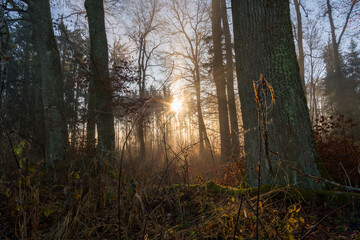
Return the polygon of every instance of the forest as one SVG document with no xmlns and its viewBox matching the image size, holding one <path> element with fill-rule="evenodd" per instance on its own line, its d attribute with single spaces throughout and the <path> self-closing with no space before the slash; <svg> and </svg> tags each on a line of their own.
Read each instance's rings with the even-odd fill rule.
<svg viewBox="0 0 360 240">
<path fill-rule="evenodd" d="M 360 239 L 360 0 L 55 0 L 0 0 L 0 239 L 144 239 Z"/>
</svg>

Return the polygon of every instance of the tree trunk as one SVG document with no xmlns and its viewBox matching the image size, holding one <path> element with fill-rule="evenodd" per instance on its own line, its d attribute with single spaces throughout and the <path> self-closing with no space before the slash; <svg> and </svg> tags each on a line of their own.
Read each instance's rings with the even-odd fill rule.
<svg viewBox="0 0 360 240">
<path fill-rule="evenodd" d="M 263 151 L 260 157 L 264 155 L 264 143 L 263 136 L 259 136 L 257 107 L 254 98 L 253 80 L 257 80 L 262 73 L 274 89 L 276 102 L 271 111 L 267 113 L 268 147 L 270 154 L 270 159 L 274 172 L 270 174 L 268 162 L 262 158 L 261 173 L 261 184 L 291 184 L 312 189 L 321 188 L 321 184 L 316 184 L 313 179 L 306 177 L 302 172 L 320 177 L 320 172 L 326 174 L 316 148 L 300 77 L 293 39 L 289 5 L 288 1 L 254 0 L 232 0 L 237 75 L 238 79 L 240 100 L 245 134 L 246 168 L 246 177 L 250 186 L 257 186 L 257 168 L 260 151 Z"/>
<path fill-rule="evenodd" d="M 90 34 L 90 68 L 91 78 L 94 80 L 96 120 L 98 139 L 97 150 L 97 154 L 101 162 L 106 159 L 112 160 L 111 156 L 115 149 L 114 119 L 112 109 L 112 90 L 111 79 L 109 78 L 108 63 L 108 51 L 104 18 L 104 11 L 103 0 L 85 0 L 85 6 L 88 17 L 89 30 Z"/>
<path fill-rule="evenodd" d="M 208 141 L 206 129 L 205 124 L 203 118 L 201 106 L 201 97 L 200 82 L 195 82 L 196 100 L 196 105 L 198 121 L 199 131 L 199 136 L 200 152 L 199 150 L 200 156 L 204 156 L 205 152 L 205 143 L 209 142 Z"/>
<path fill-rule="evenodd" d="M 145 86 L 146 74 L 145 57 L 145 51 L 146 51 L 144 38 L 142 36 L 139 43 L 140 45 L 138 61 L 138 70 L 139 84 L 138 82 L 139 88 L 139 97 L 140 101 L 143 101 L 145 97 Z M 139 151 L 140 149 L 139 156 L 140 160 L 144 161 L 145 159 L 146 154 L 145 137 L 145 132 L 144 134 L 145 127 L 144 120 L 145 122 L 144 116 L 140 116 L 137 123 L 138 140 L 139 144 Z"/>
<path fill-rule="evenodd" d="M 95 142 L 96 144 L 95 135 L 95 115 L 96 117 L 95 110 L 95 96 L 94 81 L 92 77 L 90 77 L 89 82 L 88 90 L 88 94 L 87 99 L 88 97 L 87 112 L 87 128 L 86 139 L 87 139 L 86 143 L 88 148 L 93 149 L 95 148 Z"/>
<path fill-rule="evenodd" d="M 29 1 L 28 10 L 33 26 L 32 28 L 35 32 L 36 45 L 37 51 L 41 65 L 42 91 L 42 99 L 44 106 L 44 110 L 47 142 L 46 157 L 47 162 L 53 163 L 51 162 L 62 160 L 64 153 L 65 143 L 67 136 L 65 136 L 66 130 L 66 126 L 63 114 L 64 110 L 63 89 L 63 84 L 61 72 L 61 67 L 59 53 L 53 30 L 51 17 L 49 0 L 35 0 L 33 1 Z"/>
<path fill-rule="evenodd" d="M 34 129 L 34 133 L 36 133 L 34 137 L 37 143 L 39 148 L 34 152 L 34 159 L 44 159 L 46 156 L 46 151 L 47 147 L 45 124 L 44 119 L 45 121 L 44 114 L 44 108 L 41 89 L 42 83 L 42 73 L 41 68 L 40 53 L 36 52 L 34 55 L 33 67 L 35 70 L 32 79 L 34 79 L 33 90 L 34 101 L 33 114 L 34 123 L 35 123 Z M 35 49 L 35 51 L 39 51 L 36 48 L 37 44 L 36 43 L 36 34 L 34 30 L 32 30 L 32 44 Z M 37 26 L 32 25 L 32 28 Z"/>
<path fill-rule="evenodd" d="M 335 72 L 333 78 L 336 82 L 335 92 L 336 94 L 337 100 L 335 106 L 335 110 L 337 114 L 341 114 L 348 113 L 349 107 L 347 103 L 346 105 L 344 90 L 344 78 L 345 78 L 342 72 L 340 56 L 339 49 L 340 40 L 338 41 L 337 42 L 335 30 L 336 29 L 334 23 L 332 13 L 332 7 L 330 3 L 330 0 L 327 0 L 327 6 L 328 14 L 331 30 L 332 48 L 333 52 L 334 62 Z"/>
<path fill-rule="evenodd" d="M 231 37 L 228 20 L 226 2 L 225 0 L 222 0 L 221 4 L 221 8 L 222 12 L 221 13 L 225 40 L 226 58 L 226 72 L 227 88 L 228 104 L 230 120 L 231 129 L 230 134 L 231 134 L 232 146 L 233 148 L 239 145 L 239 138 L 238 133 L 239 131 L 237 115 L 237 111 L 235 98 L 234 85 L 234 81 L 233 72 L 234 70 L 233 65 L 233 61 L 232 42 Z"/>
<path fill-rule="evenodd" d="M 303 89 L 305 95 L 306 97 L 305 77 L 304 62 L 304 58 L 303 39 L 302 18 L 300 8 L 300 1 L 302 0 L 294 0 L 295 10 L 296 10 L 297 22 L 297 36 L 298 50 L 299 54 L 298 57 L 298 61 L 300 73 L 301 81 Z"/>
<path fill-rule="evenodd" d="M 229 161 L 231 153 L 231 144 L 229 126 L 228 109 L 227 105 L 226 86 L 225 76 L 223 64 L 222 45 L 221 40 L 222 36 L 221 23 L 221 17 L 220 0 L 212 0 L 212 34 L 214 51 L 213 64 L 213 75 L 216 87 L 217 96 L 219 113 L 220 136 L 221 142 L 221 157 L 222 161 Z"/>
</svg>

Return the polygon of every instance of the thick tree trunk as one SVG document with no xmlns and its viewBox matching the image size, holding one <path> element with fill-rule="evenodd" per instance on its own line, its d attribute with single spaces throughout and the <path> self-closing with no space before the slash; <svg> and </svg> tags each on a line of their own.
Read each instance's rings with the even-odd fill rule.
<svg viewBox="0 0 360 240">
<path fill-rule="evenodd" d="M 63 158 L 66 138 L 66 126 L 63 114 L 64 107 L 63 92 L 63 84 L 61 72 L 61 67 L 59 53 L 53 30 L 51 17 L 49 0 L 35 0 L 33 1 L 29 1 L 28 10 L 33 27 L 37 51 L 41 65 L 42 95 L 42 99 L 44 107 L 45 122 L 46 128 L 46 139 L 47 143 L 46 156 L 47 162 L 52 162 L 64 159 Z"/>
<path fill-rule="evenodd" d="M 318 188 L 322 186 L 315 183 L 313 179 L 306 177 L 301 172 L 312 175 L 320 176 L 320 172 L 325 173 L 318 155 L 309 118 L 309 113 L 302 87 L 293 39 L 289 5 L 289 1 L 255 0 L 232 0 L 237 75 L 238 79 L 240 100 L 245 134 L 246 168 L 246 174 L 248 182 L 252 187 L 257 185 L 257 168 L 260 151 L 264 157 L 264 143 L 263 136 L 259 136 L 257 107 L 254 98 L 253 80 L 258 80 L 261 72 L 274 89 L 276 102 L 272 110 L 267 113 L 268 121 L 266 122 L 268 131 L 270 159 L 274 175 L 270 174 L 268 162 L 262 158 L 261 173 L 261 184 L 290 184 L 310 188 Z"/>
<path fill-rule="evenodd" d="M 213 64 L 213 75 L 216 87 L 217 96 L 219 113 L 220 136 L 221 142 L 221 157 L 222 161 L 229 161 L 231 153 L 231 144 L 229 126 L 228 109 L 227 102 L 226 89 L 226 85 L 224 69 L 223 64 L 222 45 L 221 40 L 222 36 L 221 23 L 221 15 L 220 0 L 212 0 L 212 34 L 214 51 Z"/>
<path fill-rule="evenodd" d="M 234 70 L 233 65 L 233 61 L 232 42 L 231 37 L 228 20 L 226 2 L 225 0 L 222 0 L 221 5 L 221 13 L 225 40 L 226 58 L 226 72 L 227 88 L 228 104 L 230 120 L 231 129 L 230 133 L 231 135 L 232 145 L 234 149 L 239 143 L 239 138 L 238 133 L 239 131 L 237 115 L 237 111 L 235 98 L 234 85 L 234 79 L 233 72 Z"/>
<path fill-rule="evenodd" d="M 94 81 L 95 99 L 96 120 L 98 137 L 97 150 L 97 154 L 101 161 L 106 159 L 111 160 L 112 154 L 115 149 L 114 119 L 112 109 L 112 90 L 111 79 L 109 78 L 108 63 L 108 51 L 104 18 L 104 11 L 103 0 L 85 0 L 85 6 L 88 18 L 90 37 L 90 69 L 91 77 Z"/>
<path fill-rule="evenodd" d="M 301 4 L 300 1 L 302 0 L 294 0 L 295 10 L 296 10 L 297 22 L 297 33 L 298 53 L 298 61 L 300 73 L 301 81 L 303 89 L 305 95 L 306 97 L 305 77 L 304 62 L 304 58 L 303 39 L 302 18 L 301 14 L 300 5 Z"/>
<path fill-rule="evenodd" d="M 36 133 L 34 137 L 37 143 L 39 148 L 34 152 L 34 159 L 44 159 L 46 156 L 46 136 L 44 112 L 44 108 L 41 89 L 42 89 L 42 76 L 40 56 L 39 51 L 34 54 L 33 68 L 35 69 L 33 79 L 34 79 L 33 90 L 34 102 L 33 111 L 34 127 L 35 133 Z M 35 32 L 33 29 L 32 34 L 32 43 L 36 52 L 36 45 L 37 47 L 36 40 Z M 36 26 L 31 26 L 34 27 Z"/>
</svg>

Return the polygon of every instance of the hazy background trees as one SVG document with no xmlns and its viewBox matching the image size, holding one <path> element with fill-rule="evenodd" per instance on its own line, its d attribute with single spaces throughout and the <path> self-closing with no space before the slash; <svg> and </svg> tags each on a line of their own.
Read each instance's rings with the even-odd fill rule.
<svg viewBox="0 0 360 240">
<path fill-rule="evenodd" d="M 33 159 L 46 157 L 46 163 L 67 158 L 68 148 L 77 149 L 85 147 L 100 150 L 102 145 L 106 154 L 113 155 L 120 149 L 127 133 L 131 131 L 126 148 L 126 158 L 158 162 L 175 149 L 194 144 L 189 153 L 193 159 L 201 157 L 207 163 L 213 159 L 219 162 L 231 160 L 238 148 L 243 146 L 243 128 L 239 116 L 248 110 L 240 110 L 238 104 L 239 92 L 248 99 L 247 107 L 255 103 L 252 82 L 244 84 L 234 84 L 233 79 L 235 74 L 233 42 L 239 44 L 239 39 L 234 39 L 230 2 L 223 0 L 177 0 L 167 1 L 157 0 L 116 2 L 108 0 L 104 5 L 104 16 L 100 14 L 103 1 L 96 1 L 95 14 L 91 14 L 92 1 L 87 1 L 87 10 L 82 1 L 41 1 L 43 9 L 35 7 L 32 1 L 2 1 L 3 18 L 2 23 L 2 92 L 1 96 L 2 128 L 1 142 L 3 149 L 11 149 L 6 132 L 15 146 L 24 140 L 30 142 Z M 326 0 L 315 4 L 305 0 L 295 0 L 289 4 L 293 18 L 293 31 L 302 85 L 306 95 L 311 123 L 315 124 L 320 117 L 343 114 L 355 122 L 359 121 L 359 54 L 357 27 L 358 2 L 349 0 L 342 3 Z M 283 84 L 276 85 L 265 69 L 258 69 L 274 88 L 275 95 L 283 88 Z M 180 109 L 175 110 L 170 107 L 175 100 L 180 101 Z M 272 112 L 285 103 L 280 97 Z M 294 96 L 293 87 L 289 87 L 289 96 Z M 260 76 L 253 75 L 251 80 L 257 80 Z M 248 40 L 241 43 L 246 46 L 250 44 Z M 302 118 L 306 116 L 304 108 L 301 113 Z M 356 134 L 358 128 L 354 126 L 352 132 Z"/>
</svg>

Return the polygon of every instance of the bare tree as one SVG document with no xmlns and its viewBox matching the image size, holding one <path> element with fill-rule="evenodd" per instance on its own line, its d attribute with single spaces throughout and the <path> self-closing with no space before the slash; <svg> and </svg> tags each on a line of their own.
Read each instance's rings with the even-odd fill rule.
<svg viewBox="0 0 360 240">
<path fill-rule="evenodd" d="M 149 71 L 150 66 L 155 57 L 157 51 L 164 41 L 158 36 L 156 38 L 155 34 L 160 34 L 160 29 L 163 23 L 160 18 L 159 14 L 163 6 L 162 2 L 159 0 L 146 0 L 144 1 L 131 1 L 130 10 L 130 15 L 131 23 L 128 30 L 130 39 L 135 43 L 136 48 L 138 73 L 138 79 L 139 97 L 142 102 L 146 97 L 146 86 L 150 76 Z M 144 116 L 140 116 L 137 123 L 137 132 L 140 149 L 139 154 L 140 159 L 144 159 L 146 154 L 145 135 L 146 131 L 145 124 L 145 120 Z"/>
<path fill-rule="evenodd" d="M 339 48 L 345 32 L 348 26 L 349 20 L 351 19 L 352 13 L 356 5 L 359 5 L 359 1 L 355 0 L 348 0 L 349 7 L 346 13 L 345 21 L 340 29 L 340 33 L 337 37 L 336 28 L 333 15 L 333 6 L 330 0 L 326 0 L 327 9 L 327 13 L 330 25 L 332 46 L 332 51 L 334 63 L 334 73 L 328 76 L 330 81 L 335 81 L 335 91 L 336 95 L 335 108 L 336 113 L 349 114 L 350 108 L 349 104 L 347 104 L 346 97 L 344 89 L 344 81 L 345 79 L 342 68 L 341 56 L 340 55 Z"/>
<path fill-rule="evenodd" d="M 212 35 L 214 52 L 213 61 L 213 75 L 216 87 L 216 91 L 218 103 L 219 115 L 220 134 L 221 144 L 221 159 L 224 161 L 228 161 L 231 153 L 231 145 L 229 125 L 228 108 L 227 102 L 226 87 L 226 78 L 224 70 L 223 62 L 222 45 L 222 39 L 221 16 L 221 9 L 220 0 L 212 0 Z"/>
<path fill-rule="evenodd" d="M 310 115 L 310 119 L 313 124 L 316 118 L 319 113 L 318 109 L 318 105 L 319 105 L 317 100 L 320 94 L 318 85 L 320 81 L 321 76 L 325 69 L 322 65 L 321 51 L 322 47 L 321 40 L 318 27 L 318 21 L 314 20 L 310 20 L 306 27 L 304 39 L 305 45 L 307 47 L 305 57 L 307 63 L 309 67 L 306 70 L 306 75 L 308 79 L 308 99 Z"/>
<path fill-rule="evenodd" d="M 196 107 L 199 129 L 200 151 L 200 155 L 204 155 L 205 150 L 204 142 L 210 147 L 210 144 L 203 116 L 201 104 L 201 84 L 203 80 L 202 66 L 205 61 L 205 57 L 207 53 L 207 39 L 210 34 L 209 28 L 210 24 L 209 11 L 209 6 L 208 1 L 204 0 L 195 1 L 187 0 L 172 0 L 169 4 L 170 13 L 169 20 L 171 22 L 170 33 L 173 36 L 172 41 L 172 47 L 174 50 L 172 54 L 177 60 L 176 67 L 180 72 L 180 77 L 190 83 L 191 87 L 195 89 L 196 101 Z"/>
<path fill-rule="evenodd" d="M 294 2 L 296 13 L 297 19 L 296 38 L 298 46 L 298 62 L 299 66 L 300 74 L 301 79 L 304 92 L 305 93 L 306 92 L 305 83 L 305 71 L 304 66 L 305 68 L 304 61 L 304 57 L 303 38 L 303 31 L 302 16 L 300 7 L 302 3 L 301 4 L 301 0 L 294 0 Z"/>
</svg>

